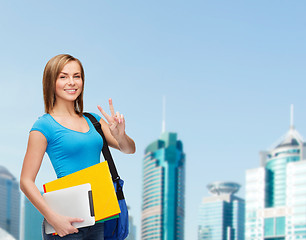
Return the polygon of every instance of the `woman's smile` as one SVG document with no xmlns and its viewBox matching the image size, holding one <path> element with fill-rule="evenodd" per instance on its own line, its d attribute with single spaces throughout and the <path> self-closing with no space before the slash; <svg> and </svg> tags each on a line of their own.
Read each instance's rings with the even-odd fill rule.
<svg viewBox="0 0 306 240">
<path fill-rule="evenodd" d="M 75 94 L 77 91 L 77 89 L 65 89 L 63 90 L 70 94 Z"/>
</svg>

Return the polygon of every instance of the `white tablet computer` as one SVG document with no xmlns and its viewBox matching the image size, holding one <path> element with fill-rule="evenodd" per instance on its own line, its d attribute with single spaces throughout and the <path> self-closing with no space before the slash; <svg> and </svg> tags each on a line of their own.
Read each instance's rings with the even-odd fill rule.
<svg viewBox="0 0 306 240">
<path fill-rule="evenodd" d="M 84 219 L 84 222 L 75 222 L 71 224 L 75 227 L 78 228 L 95 225 L 95 219 L 93 206 L 91 186 L 89 183 L 84 184 L 67 188 L 46 193 L 43 194 L 43 197 L 49 207 L 59 214 L 64 216 L 75 217 Z M 55 232 L 54 228 L 45 220 L 45 230 L 46 234 L 56 233 Z"/>
</svg>

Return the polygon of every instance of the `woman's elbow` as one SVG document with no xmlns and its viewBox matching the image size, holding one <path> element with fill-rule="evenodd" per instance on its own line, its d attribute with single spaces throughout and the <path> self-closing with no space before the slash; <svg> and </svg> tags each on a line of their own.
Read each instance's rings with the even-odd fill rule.
<svg viewBox="0 0 306 240">
<path fill-rule="evenodd" d="M 20 189 L 24 194 L 26 190 L 27 189 L 27 185 L 29 185 L 29 180 L 28 180 L 21 176 L 20 178 L 19 185 Z"/>
<path fill-rule="evenodd" d="M 136 151 L 135 143 L 129 150 L 127 153 L 128 154 L 134 154 Z"/>
<path fill-rule="evenodd" d="M 24 191 L 24 181 L 21 179 L 20 178 L 19 185 L 20 189 L 23 193 Z"/>
<path fill-rule="evenodd" d="M 19 182 L 19 186 L 21 191 L 24 192 L 25 187 L 26 183 L 25 185 L 25 179 L 22 177 L 21 177 Z"/>
<path fill-rule="evenodd" d="M 134 154 L 136 151 L 136 147 L 134 147 L 131 152 L 130 154 Z"/>
</svg>

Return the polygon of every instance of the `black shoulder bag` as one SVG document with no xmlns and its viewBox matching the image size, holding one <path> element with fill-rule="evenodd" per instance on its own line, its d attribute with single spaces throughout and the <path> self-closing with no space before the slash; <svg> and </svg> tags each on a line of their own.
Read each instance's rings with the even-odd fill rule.
<svg viewBox="0 0 306 240">
<path fill-rule="evenodd" d="M 92 123 L 97 131 L 103 139 L 103 144 L 102 153 L 105 159 L 108 163 L 113 182 L 117 197 L 121 212 L 119 215 L 119 218 L 108 220 L 104 222 L 104 240 L 121 240 L 125 239 L 128 235 L 129 231 L 129 226 L 128 211 L 123 192 L 123 186 L 124 182 L 119 176 L 116 167 L 109 149 L 107 141 L 101 128 L 101 125 L 94 116 L 89 113 L 84 113 L 85 116 L 89 118 Z"/>
</svg>

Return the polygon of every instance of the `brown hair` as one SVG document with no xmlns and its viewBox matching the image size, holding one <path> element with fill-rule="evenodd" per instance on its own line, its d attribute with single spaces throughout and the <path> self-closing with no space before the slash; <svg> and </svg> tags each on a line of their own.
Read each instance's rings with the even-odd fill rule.
<svg viewBox="0 0 306 240">
<path fill-rule="evenodd" d="M 56 100 L 55 93 L 55 84 L 58 77 L 60 73 L 66 64 L 71 61 L 75 61 L 80 65 L 81 71 L 81 77 L 83 81 L 82 90 L 81 94 L 78 97 L 75 101 L 74 106 L 75 112 L 80 115 L 84 114 L 83 113 L 83 101 L 84 81 L 85 79 L 83 66 L 82 65 L 80 61 L 72 56 L 67 54 L 60 54 L 50 59 L 46 65 L 44 70 L 43 77 L 43 91 L 45 110 L 46 113 L 50 113 L 54 106 Z"/>
</svg>

